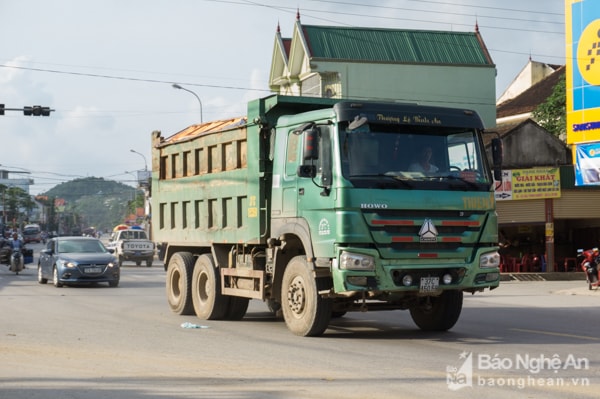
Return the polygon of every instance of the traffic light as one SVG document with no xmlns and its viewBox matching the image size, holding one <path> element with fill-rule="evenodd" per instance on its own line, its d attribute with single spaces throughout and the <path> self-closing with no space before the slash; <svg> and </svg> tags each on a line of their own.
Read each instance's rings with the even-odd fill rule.
<svg viewBox="0 0 600 399">
<path fill-rule="evenodd" d="M 23 111 L 24 116 L 50 116 L 51 112 L 56 111 L 49 107 L 45 107 L 38 105 L 30 106 L 26 106 L 22 108 L 15 108 L 5 107 L 5 104 L 0 104 L 0 116 L 5 115 L 5 111 Z"/>
<path fill-rule="evenodd" d="M 53 111 L 48 107 L 43 107 L 39 105 L 35 105 L 33 106 L 26 106 L 23 108 L 23 112 L 25 116 L 50 116 L 50 112 Z"/>
</svg>

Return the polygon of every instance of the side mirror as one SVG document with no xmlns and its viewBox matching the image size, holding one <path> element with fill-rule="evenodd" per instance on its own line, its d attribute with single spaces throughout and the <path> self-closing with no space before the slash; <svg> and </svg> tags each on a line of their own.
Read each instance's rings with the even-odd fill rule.
<svg viewBox="0 0 600 399">
<path fill-rule="evenodd" d="M 503 144 L 501 138 L 494 138 L 491 142 L 491 146 L 493 165 L 494 179 L 501 182 L 502 176 L 503 149 Z"/>
<path fill-rule="evenodd" d="M 316 177 L 316 175 L 317 169 L 315 165 L 300 165 L 297 171 L 297 175 L 300 177 L 308 178 L 312 178 Z"/>
</svg>

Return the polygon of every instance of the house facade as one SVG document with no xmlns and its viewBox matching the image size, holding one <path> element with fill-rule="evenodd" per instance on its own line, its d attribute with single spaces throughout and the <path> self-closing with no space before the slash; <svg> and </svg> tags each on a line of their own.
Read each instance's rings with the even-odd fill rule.
<svg viewBox="0 0 600 399">
<path fill-rule="evenodd" d="M 368 99 L 470 109 L 477 111 L 487 127 L 495 126 L 496 115 L 495 98 L 495 82 L 496 68 L 478 30 L 474 32 L 456 32 L 302 25 L 298 13 L 291 38 L 283 38 L 279 26 L 275 37 L 269 81 L 271 91 L 285 95 L 326 97 L 345 99 Z"/>
</svg>

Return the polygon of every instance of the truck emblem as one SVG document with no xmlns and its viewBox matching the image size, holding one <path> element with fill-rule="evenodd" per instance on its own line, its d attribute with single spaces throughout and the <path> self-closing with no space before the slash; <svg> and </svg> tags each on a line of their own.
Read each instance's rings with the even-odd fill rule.
<svg viewBox="0 0 600 399">
<path fill-rule="evenodd" d="M 437 242 L 438 231 L 437 230 L 431 219 L 425 219 L 422 225 L 418 234 L 420 238 L 420 242 Z"/>
<path fill-rule="evenodd" d="M 319 235 L 327 235 L 331 234 L 331 229 L 328 220 L 323 218 L 319 223 L 318 232 Z"/>
</svg>

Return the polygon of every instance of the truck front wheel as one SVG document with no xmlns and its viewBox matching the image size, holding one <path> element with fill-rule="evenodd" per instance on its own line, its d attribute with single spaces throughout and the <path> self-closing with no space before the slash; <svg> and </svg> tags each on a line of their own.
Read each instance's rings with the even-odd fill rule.
<svg viewBox="0 0 600 399">
<path fill-rule="evenodd" d="M 331 318 L 332 308 L 332 300 L 319 296 L 319 289 L 325 289 L 324 282 L 313 277 L 306 260 L 306 256 L 296 256 L 290 261 L 285 270 L 283 275 L 281 297 L 281 306 L 284 319 L 289 330 L 295 334 L 301 336 L 317 336 L 322 334 L 326 330 Z"/>
<path fill-rule="evenodd" d="M 422 303 L 418 306 L 410 309 L 411 316 L 416 325 L 421 329 L 427 331 L 446 331 L 453 327 L 459 318 L 462 309 L 463 299 L 463 295 L 462 291 L 444 291 L 440 296 L 423 298 Z"/>
<path fill-rule="evenodd" d="M 192 254 L 187 252 L 178 252 L 173 255 L 168 264 L 166 279 L 166 294 L 168 303 L 170 308 L 174 313 L 182 315 L 190 315 L 194 314 L 194 310 L 191 295 L 191 285 L 194 262 L 194 258 Z"/>
<path fill-rule="evenodd" d="M 229 308 L 229 296 L 225 296 L 221 294 L 221 290 L 220 275 L 215 267 L 212 255 L 205 254 L 198 257 L 195 264 L 192 279 L 192 300 L 194 309 L 196 314 L 200 319 L 211 320 L 218 320 L 224 318 Z"/>
</svg>

